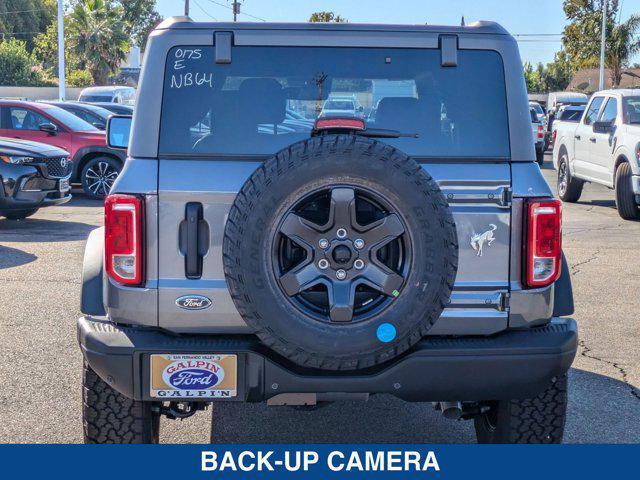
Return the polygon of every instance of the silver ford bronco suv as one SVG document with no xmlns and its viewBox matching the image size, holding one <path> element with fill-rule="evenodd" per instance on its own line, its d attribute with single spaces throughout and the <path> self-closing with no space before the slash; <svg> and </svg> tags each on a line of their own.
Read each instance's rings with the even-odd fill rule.
<svg viewBox="0 0 640 480">
<path fill-rule="evenodd" d="M 578 347 L 571 283 L 561 247 L 561 203 L 555 200 L 536 163 L 522 64 L 515 40 L 499 25 L 487 21 L 461 27 L 318 24 L 195 23 L 185 16 L 166 20 L 149 36 L 133 119 L 112 116 L 107 133 L 111 147 L 128 147 L 129 159 L 105 202 L 105 227 L 90 233 L 85 252 L 78 338 L 84 358 L 83 419 L 86 442 L 158 442 L 160 417 L 185 418 L 213 402 L 266 402 L 270 405 L 313 405 L 323 402 L 364 399 L 380 392 L 413 402 L 431 402 L 449 418 L 474 420 L 478 442 L 500 443 L 561 442 L 567 405 L 567 373 Z"/>
</svg>

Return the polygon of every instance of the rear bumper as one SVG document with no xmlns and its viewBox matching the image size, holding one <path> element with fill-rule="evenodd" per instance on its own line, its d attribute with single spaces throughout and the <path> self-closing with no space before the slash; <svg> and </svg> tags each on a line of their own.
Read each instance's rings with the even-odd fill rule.
<svg viewBox="0 0 640 480">
<path fill-rule="evenodd" d="M 149 400 L 149 353 L 178 354 L 232 353 L 238 355 L 238 395 L 234 401 L 262 402 L 282 393 L 388 393 L 409 401 L 478 400 L 526 398 L 536 395 L 546 387 L 552 378 L 567 371 L 575 357 L 577 346 L 577 324 L 572 318 L 554 318 L 549 325 L 520 331 L 512 331 L 489 337 L 425 338 L 407 353 L 386 364 L 367 371 L 333 372 L 305 369 L 294 365 L 266 348 L 253 336 L 173 336 L 158 330 L 123 327 L 88 317 L 78 319 L 78 339 L 85 359 L 100 377 L 125 396 L 139 400 Z"/>
</svg>

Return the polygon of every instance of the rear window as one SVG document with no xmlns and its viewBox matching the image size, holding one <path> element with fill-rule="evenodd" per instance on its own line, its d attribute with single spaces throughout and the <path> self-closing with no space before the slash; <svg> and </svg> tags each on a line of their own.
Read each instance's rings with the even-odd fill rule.
<svg viewBox="0 0 640 480">
<path fill-rule="evenodd" d="M 559 120 L 573 122 L 579 122 L 581 118 L 584 111 L 584 109 L 576 110 L 572 109 L 570 110 L 566 110 L 562 111 L 560 115 Z"/>
<path fill-rule="evenodd" d="M 623 97 L 623 119 L 626 124 L 640 124 L 640 96 L 632 96 L 628 97 Z"/>
<path fill-rule="evenodd" d="M 441 67 L 439 49 L 340 48 L 310 47 L 233 47 L 231 64 L 215 64 L 214 47 L 184 47 L 170 49 L 165 70 L 159 152 L 164 155 L 188 156 L 272 154 L 297 141 L 309 138 L 315 119 L 331 110 L 349 111 L 348 115 L 364 119 L 367 127 L 395 130 L 405 135 L 400 138 L 383 140 L 414 156 L 508 158 L 509 149 L 504 71 L 500 55 L 495 51 L 459 50 L 457 67 Z"/>
</svg>

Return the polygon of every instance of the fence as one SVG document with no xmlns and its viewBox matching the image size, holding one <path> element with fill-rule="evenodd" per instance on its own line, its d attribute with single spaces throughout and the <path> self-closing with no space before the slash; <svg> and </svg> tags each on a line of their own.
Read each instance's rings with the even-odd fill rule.
<svg viewBox="0 0 640 480">
<path fill-rule="evenodd" d="M 0 86 L 0 98 L 7 99 L 36 100 L 54 100 L 58 99 L 58 87 L 26 87 L 4 86 Z M 83 89 L 74 87 L 66 87 L 66 100 L 77 100 L 80 93 Z"/>
</svg>

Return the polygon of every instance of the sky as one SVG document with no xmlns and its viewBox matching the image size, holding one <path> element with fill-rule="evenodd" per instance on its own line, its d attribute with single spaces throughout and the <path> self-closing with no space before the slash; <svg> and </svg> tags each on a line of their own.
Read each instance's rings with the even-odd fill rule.
<svg viewBox="0 0 640 480">
<path fill-rule="evenodd" d="M 550 62 L 561 45 L 561 34 L 566 23 L 561 0 L 398 0 L 391 2 L 383 0 L 242 0 L 240 19 L 244 21 L 272 21 L 305 22 L 314 11 L 332 11 L 344 17 L 353 23 L 382 23 L 458 25 L 463 15 L 467 24 L 477 20 L 490 20 L 497 21 L 518 39 L 522 59 L 534 64 Z M 232 21 L 231 0 L 190 0 L 190 17 L 197 21 Z M 157 10 L 165 17 L 184 14 L 184 0 L 156 0 Z M 621 20 L 625 20 L 633 13 L 640 13 L 640 0 L 621 0 Z M 638 55 L 633 61 L 640 61 Z"/>
</svg>

